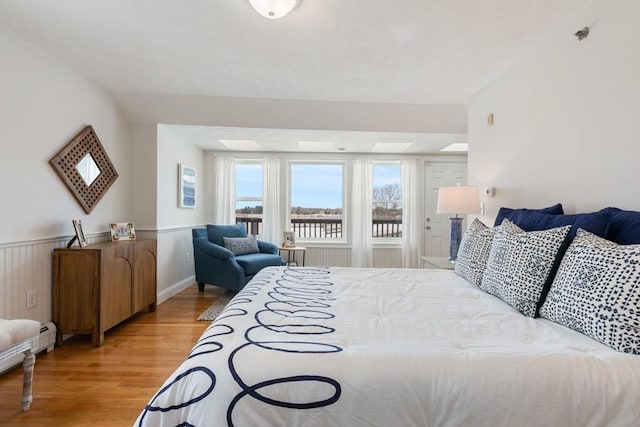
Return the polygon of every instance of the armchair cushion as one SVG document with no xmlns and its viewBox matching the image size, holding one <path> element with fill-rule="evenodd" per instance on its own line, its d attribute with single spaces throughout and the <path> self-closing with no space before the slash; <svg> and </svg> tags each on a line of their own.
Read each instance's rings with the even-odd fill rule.
<svg viewBox="0 0 640 427">
<path fill-rule="evenodd" d="M 281 257 L 277 255 L 260 253 L 254 253 L 252 254 L 240 255 L 235 258 L 237 262 L 244 269 L 247 276 L 256 274 L 262 269 L 269 266 L 279 266 L 283 264 L 283 261 Z"/>
<path fill-rule="evenodd" d="M 258 253 L 259 249 L 257 242 L 254 236 L 247 237 L 240 237 L 236 238 L 228 237 L 223 237 L 224 242 L 224 246 L 232 252 L 236 256 L 247 254 Z"/>
<path fill-rule="evenodd" d="M 247 238 L 246 228 L 241 224 L 229 225 L 207 225 L 207 230 L 208 240 L 220 246 L 225 247 L 224 237 L 237 238 Z"/>
</svg>

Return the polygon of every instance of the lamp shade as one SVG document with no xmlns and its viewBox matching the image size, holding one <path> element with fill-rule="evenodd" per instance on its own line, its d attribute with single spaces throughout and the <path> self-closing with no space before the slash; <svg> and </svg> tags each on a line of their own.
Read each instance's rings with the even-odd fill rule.
<svg viewBox="0 0 640 427">
<path fill-rule="evenodd" d="M 274 19 L 282 18 L 293 10 L 301 0 L 249 0 L 250 3 L 259 14 L 267 18 Z"/>
<path fill-rule="evenodd" d="M 478 189 L 476 186 L 456 186 L 454 187 L 443 187 L 439 188 L 437 202 L 437 214 L 465 214 L 480 213 L 480 201 Z"/>
</svg>

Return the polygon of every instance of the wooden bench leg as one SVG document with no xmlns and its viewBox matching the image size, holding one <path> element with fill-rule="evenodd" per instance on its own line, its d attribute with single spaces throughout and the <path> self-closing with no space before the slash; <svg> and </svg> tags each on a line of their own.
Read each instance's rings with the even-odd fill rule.
<svg viewBox="0 0 640 427">
<path fill-rule="evenodd" d="M 30 350 L 28 350 L 24 353 L 25 355 L 23 363 L 23 382 L 22 407 L 22 411 L 28 411 L 32 402 L 32 385 L 33 375 L 35 360 L 35 354 Z"/>
</svg>

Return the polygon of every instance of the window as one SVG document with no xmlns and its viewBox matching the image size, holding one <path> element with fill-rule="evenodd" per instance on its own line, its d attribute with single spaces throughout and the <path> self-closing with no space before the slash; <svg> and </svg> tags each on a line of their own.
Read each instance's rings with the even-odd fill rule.
<svg viewBox="0 0 640 427">
<path fill-rule="evenodd" d="M 236 224 L 245 224 L 248 234 L 262 234 L 263 202 L 263 184 L 262 164 L 253 162 L 236 162 L 235 167 L 235 183 Z"/>
<path fill-rule="evenodd" d="M 290 174 L 291 228 L 299 239 L 343 239 L 343 163 L 292 163 L 290 167 Z"/>
<path fill-rule="evenodd" d="M 402 237 L 402 216 L 403 218 L 402 206 L 401 169 L 399 163 L 374 163 L 373 170 L 372 221 L 372 236 L 375 238 L 397 238 Z"/>
</svg>

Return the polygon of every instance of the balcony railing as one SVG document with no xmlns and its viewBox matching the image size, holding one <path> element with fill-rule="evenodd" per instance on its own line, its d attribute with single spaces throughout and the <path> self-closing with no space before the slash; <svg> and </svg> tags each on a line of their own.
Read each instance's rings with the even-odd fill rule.
<svg viewBox="0 0 640 427">
<path fill-rule="evenodd" d="M 393 237 L 398 238 L 402 237 L 402 219 L 373 219 L 372 224 L 373 232 L 372 237 Z"/>
<path fill-rule="evenodd" d="M 298 238 L 309 239 L 337 239 L 343 237 L 342 230 L 343 219 L 337 218 L 318 218 L 309 217 L 305 218 L 291 218 L 291 228 L 295 233 Z M 390 238 L 391 237 L 398 238 L 402 237 L 402 219 L 374 219 L 372 226 L 372 237 Z M 236 217 L 236 224 L 244 224 L 248 234 L 262 234 L 262 218 L 256 217 Z"/>
</svg>

